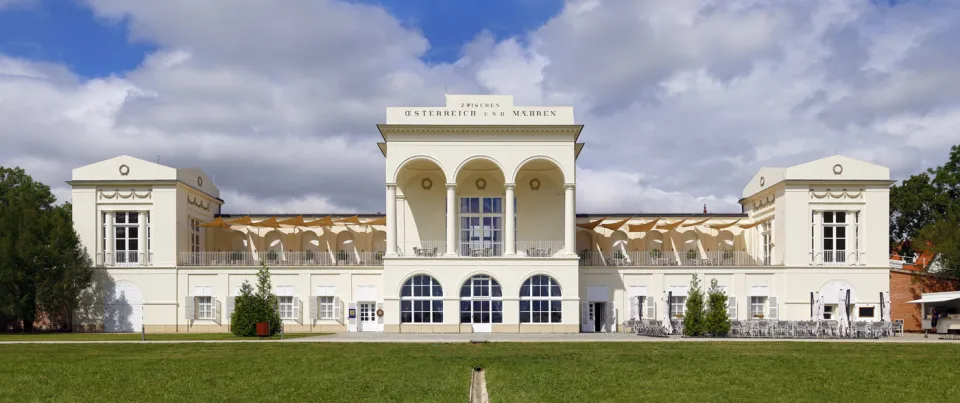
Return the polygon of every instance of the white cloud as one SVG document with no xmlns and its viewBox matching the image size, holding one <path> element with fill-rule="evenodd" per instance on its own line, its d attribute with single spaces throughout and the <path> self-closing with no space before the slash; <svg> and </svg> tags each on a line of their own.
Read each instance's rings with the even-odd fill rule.
<svg viewBox="0 0 960 403">
<path fill-rule="evenodd" d="M 462 47 L 462 57 L 454 63 L 425 64 L 421 59 L 431 44 L 415 29 L 407 28 L 380 7 L 328 0 L 295 0 L 271 3 L 252 0 L 166 1 L 86 0 L 96 16 L 127 21 L 132 39 L 154 43 L 160 48 L 135 69 L 115 77 L 80 78 L 64 66 L 0 56 L 0 165 L 21 165 L 64 196 L 70 168 L 125 153 L 175 166 L 198 166 L 216 176 L 230 212 L 382 212 L 382 157 L 377 150 L 375 124 L 381 122 L 385 106 L 441 104 L 443 92 L 515 94 L 518 104 L 575 105 L 577 119 L 586 124 L 581 140 L 588 143 L 580 158 L 578 209 L 582 212 L 619 210 L 697 212 L 706 204 L 711 211 L 740 211 L 735 201 L 745 183 L 760 166 L 793 164 L 838 152 L 888 165 L 899 178 L 942 162 L 950 145 L 958 142 L 960 70 L 960 11 L 949 2 L 910 2 L 889 8 L 866 0 L 570 1 L 559 15 L 525 35 L 498 41 L 484 32 Z"/>
</svg>

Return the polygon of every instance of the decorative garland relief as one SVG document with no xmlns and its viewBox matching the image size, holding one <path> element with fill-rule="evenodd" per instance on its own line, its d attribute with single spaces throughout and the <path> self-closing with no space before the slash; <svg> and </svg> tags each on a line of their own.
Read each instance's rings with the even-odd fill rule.
<svg viewBox="0 0 960 403">
<path fill-rule="evenodd" d="M 837 199 L 862 199 L 864 191 L 864 189 L 860 189 L 855 192 L 851 192 L 844 188 L 842 191 L 832 191 L 831 189 L 827 189 L 819 192 L 811 188 L 809 191 L 811 199 L 815 198 L 818 199 L 824 199 L 828 198 Z"/>
<path fill-rule="evenodd" d="M 205 211 L 209 211 L 211 204 L 212 203 L 208 202 L 204 205 L 202 200 L 201 200 L 197 197 L 192 197 L 188 196 L 187 199 L 188 204 L 191 205 L 195 206 Z"/>
<path fill-rule="evenodd" d="M 122 199 L 126 200 L 133 199 L 152 199 L 152 190 L 148 189 L 145 193 L 137 193 L 137 189 L 130 189 L 130 191 L 125 193 L 122 192 L 118 189 L 114 189 L 111 193 L 102 189 L 98 189 L 99 199 Z"/>
</svg>

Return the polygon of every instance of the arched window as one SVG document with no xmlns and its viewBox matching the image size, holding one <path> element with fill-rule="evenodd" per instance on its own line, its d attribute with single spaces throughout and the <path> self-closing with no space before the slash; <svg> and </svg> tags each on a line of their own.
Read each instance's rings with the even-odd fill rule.
<svg viewBox="0 0 960 403">
<path fill-rule="evenodd" d="M 502 292 L 500 284 L 490 276 L 484 275 L 476 275 L 467 280 L 461 288 L 460 297 L 460 322 L 468 324 L 503 323 L 502 309 Z"/>
<path fill-rule="evenodd" d="M 436 279 L 427 275 L 417 275 L 408 279 L 401 288 L 401 323 L 443 323 L 443 312 L 442 287 Z"/>
<path fill-rule="evenodd" d="M 544 275 L 534 275 L 526 280 L 520 288 L 520 323 L 560 323 L 562 309 L 561 290 L 559 284 L 554 278 Z"/>
</svg>

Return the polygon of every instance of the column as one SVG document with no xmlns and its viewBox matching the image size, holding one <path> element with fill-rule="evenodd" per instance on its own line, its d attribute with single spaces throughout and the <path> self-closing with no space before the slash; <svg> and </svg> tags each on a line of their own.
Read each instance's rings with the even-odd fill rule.
<svg viewBox="0 0 960 403">
<path fill-rule="evenodd" d="M 565 247 L 567 255 L 576 255 L 575 234 L 575 223 L 576 219 L 575 210 L 575 184 L 564 184 L 565 196 L 565 206 L 564 239 Z"/>
<path fill-rule="evenodd" d="M 515 228 L 515 206 L 514 202 L 515 194 L 515 184 L 505 184 L 505 197 L 504 201 L 505 205 L 505 215 L 506 215 L 504 232 L 505 248 L 505 255 L 516 255 Z"/>
<path fill-rule="evenodd" d="M 148 265 L 150 262 L 150 257 L 148 256 L 147 245 L 147 223 L 146 225 L 147 217 L 146 211 L 140 211 L 138 215 L 138 263 L 141 265 Z"/>
<path fill-rule="evenodd" d="M 456 219 L 457 215 L 456 192 L 456 184 L 446 184 L 446 256 L 457 256 L 456 239 Z"/>
<path fill-rule="evenodd" d="M 112 265 L 114 262 L 114 257 L 113 253 L 115 241 L 114 240 L 115 235 L 114 224 L 114 212 L 105 212 L 105 242 L 103 250 L 103 263 L 106 265 Z"/>
<path fill-rule="evenodd" d="M 397 212 L 396 205 L 396 184 L 386 184 L 386 226 L 387 230 L 386 239 L 386 247 L 385 256 L 397 256 L 397 220 L 396 216 Z"/>
</svg>

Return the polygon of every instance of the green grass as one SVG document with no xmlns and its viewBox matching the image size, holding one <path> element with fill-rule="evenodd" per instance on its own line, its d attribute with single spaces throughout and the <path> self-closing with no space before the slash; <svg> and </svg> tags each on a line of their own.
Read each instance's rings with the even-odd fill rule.
<svg viewBox="0 0 960 403">
<path fill-rule="evenodd" d="M 471 367 L 479 365 L 486 367 L 489 393 L 493 402 L 768 401 L 794 402 L 855 401 L 945 401 L 960 394 L 960 373 L 957 369 L 960 344 L 925 344 L 692 342 L 688 343 L 555 343 L 421 344 L 319 343 L 161 344 L 0 345 L 0 401 L 205 401 L 448 402 L 466 400 Z"/>
<path fill-rule="evenodd" d="M 122 341 L 126 340 L 135 341 L 141 340 L 141 335 L 137 333 L 0 333 L 0 342 L 5 341 Z M 257 337 L 247 338 L 237 337 L 229 333 L 159 333 L 146 335 L 146 340 L 160 341 L 165 340 L 255 340 Z M 328 335 L 332 333 L 286 333 L 283 339 L 291 339 L 311 336 Z M 276 335 L 271 339 L 280 339 L 280 335 Z"/>
</svg>

